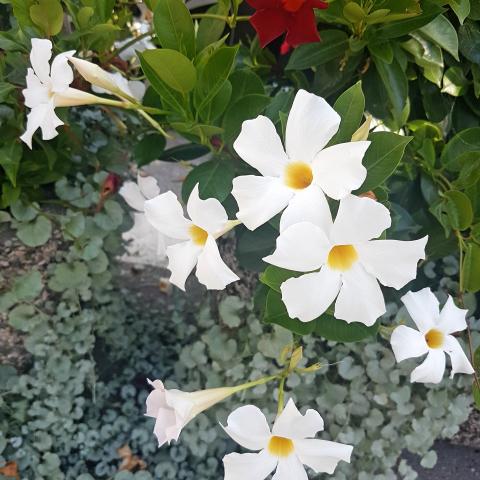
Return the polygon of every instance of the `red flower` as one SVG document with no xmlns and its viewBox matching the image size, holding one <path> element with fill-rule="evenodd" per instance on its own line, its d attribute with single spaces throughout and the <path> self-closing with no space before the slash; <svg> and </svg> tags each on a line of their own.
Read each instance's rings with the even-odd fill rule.
<svg viewBox="0 0 480 480">
<path fill-rule="evenodd" d="M 319 41 L 320 39 L 317 29 L 314 12 L 314 8 L 323 9 L 328 8 L 328 3 L 320 0 L 246 0 L 256 11 L 254 15 L 250 18 L 250 22 L 255 29 L 259 37 L 260 43 L 262 48 L 285 32 L 286 32 L 286 41 L 290 46 L 295 47 L 301 44 Z"/>
</svg>

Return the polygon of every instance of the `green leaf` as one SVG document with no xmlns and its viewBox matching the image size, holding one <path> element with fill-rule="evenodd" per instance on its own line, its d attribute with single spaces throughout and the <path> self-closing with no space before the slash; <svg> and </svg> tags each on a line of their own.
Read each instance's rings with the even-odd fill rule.
<svg viewBox="0 0 480 480">
<path fill-rule="evenodd" d="M 464 24 L 463 23 L 468 16 L 470 12 L 471 5 L 470 4 L 470 0 L 449 0 L 449 4 L 457 16 L 460 23 L 460 24 Z"/>
<path fill-rule="evenodd" d="M 377 57 L 386 63 L 391 64 L 393 60 L 394 56 L 392 45 L 390 42 L 385 41 L 380 43 L 369 43 L 368 46 L 369 51 L 372 55 Z"/>
<path fill-rule="evenodd" d="M 359 81 L 347 90 L 338 98 L 333 106 L 334 110 L 341 116 L 341 122 L 338 131 L 334 137 L 330 140 L 329 145 L 347 142 L 351 141 L 352 136 L 358 128 L 361 122 L 365 108 L 365 98 L 362 89 L 361 82 Z"/>
<path fill-rule="evenodd" d="M 184 95 L 191 91 L 195 87 L 197 80 L 197 76 L 195 67 L 189 59 L 177 51 L 163 48 L 165 49 L 146 50 L 142 53 L 142 58 L 162 81 L 172 89 L 181 93 Z"/>
<path fill-rule="evenodd" d="M 473 386 L 473 395 L 475 406 L 479 411 L 480 409 L 480 389 L 476 381 L 474 381 Z"/>
<path fill-rule="evenodd" d="M 38 208 L 38 204 L 29 204 L 25 203 L 21 200 L 17 200 L 10 205 L 10 210 L 12 214 L 15 219 L 21 222 L 27 222 L 33 220 L 37 215 L 38 211 L 34 206 Z"/>
<path fill-rule="evenodd" d="M 280 293 L 281 284 L 290 278 L 300 276 L 304 274 L 302 273 L 289 270 L 278 267 L 271 265 L 270 264 L 260 276 L 260 281 L 264 284 L 268 286 L 275 291 Z"/>
<path fill-rule="evenodd" d="M 275 242 L 278 235 L 278 230 L 274 228 L 268 222 L 255 230 L 251 231 L 242 226 L 237 227 L 235 232 L 237 237 L 236 256 L 239 263 L 243 268 L 259 272 L 265 268 L 265 263 L 262 258 L 272 253 L 275 247 Z"/>
<path fill-rule="evenodd" d="M 467 152 L 475 152 L 480 151 L 480 127 L 475 127 L 473 128 L 467 129 L 460 132 L 451 139 L 444 148 L 441 155 L 441 163 L 449 170 L 455 172 L 459 171 L 462 167 L 457 161 L 459 157 Z"/>
<path fill-rule="evenodd" d="M 166 142 L 164 136 L 156 133 L 153 134 L 145 135 L 139 142 L 135 144 L 133 151 L 134 159 L 138 166 L 143 166 L 148 164 L 154 160 L 160 158 L 162 154 L 165 147 Z"/>
<path fill-rule="evenodd" d="M 163 48 L 175 50 L 192 59 L 195 54 L 195 32 L 192 18 L 188 9 L 182 0 L 161 0 L 157 5 L 154 11 L 154 17 L 153 21 L 157 37 L 160 43 Z"/>
<path fill-rule="evenodd" d="M 459 60 L 458 51 L 458 38 L 457 33 L 454 27 L 444 15 L 440 15 L 431 22 L 420 29 L 420 32 L 429 39 L 448 52 L 458 61 Z"/>
<path fill-rule="evenodd" d="M 0 164 L 4 170 L 8 178 L 14 187 L 16 187 L 17 174 L 19 169 L 21 159 L 23 150 L 20 144 L 16 142 L 12 142 L 5 145 L 0 149 Z"/>
<path fill-rule="evenodd" d="M 471 203 L 467 195 L 457 190 L 450 190 L 444 193 L 445 203 L 445 210 L 448 216 L 450 225 L 456 230 L 464 230 L 470 226 L 473 220 L 473 212 Z"/>
<path fill-rule="evenodd" d="M 225 143 L 232 144 L 239 134 L 240 132 L 243 121 L 254 118 L 264 111 L 264 110 L 270 102 L 270 97 L 263 94 L 248 94 L 238 100 L 229 107 L 225 114 L 223 121 Z"/>
<path fill-rule="evenodd" d="M 15 90 L 15 86 L 11 84 L 6 82 L 0 81 L 0 102 L 6 102 L 8 99 L 12 97 L 11 93 Z M 1 37 L 0 40 L 0 48 L 2 48 L 1 43 Z"/>
<path fill-rule="evenodd" d="M 165 161 L 170 161 L 172 162 L 193 160 L 199 158 L 204 155 L 210 152 L 209 148 L 203 145 L 196 144 L 190 143 L 191 144 L 180 145 L 163 151 L 158 159 Z"/>
<path fill-rule="evenodd" d="M 211 123 L 220 117 L 224 112 L 228 105 L 229 105 L 232 93 L 232 86 L 229 80 L 226 80 L 222 85 L 220 89 L 210 103 L 202 110 L 201 115 L 202 120 L 207 123 Z"/>
<path fill-rule="evenodd" d="M 39 216 L 31 222 L 23 224 L 20 224 L 17 230 L 17 236 L 26 246 L 35 247 L 45 244 L 50 238 L 52 231 L 52 225 L 50 220 L 43 216 Z"/>
<path fill-rule="evenodd" d="M 63 10 L 59 0 L 38 0 L 38 4 L 32 5 L 30 8 L 30 16 L 33 23 L 43 30 L 46 36 L 50 37 L 58 34 L 62 30 L 63 22 Z"/>
<path fill-rule="evenodd" d="M 480 245 L 476 244 L 470 241 L 467 246 L 466 252 L 463 265 L 464 283 L 465 287 L 467 291 L 475 293 L 480 290 Z"/>
<path fill-rule="evenodd" d="M 232 188 L 232 181 L 235 175 L 233 163 L 228 157 L 220 157 L 206 162 L 205 162 L 193 168 L 184 180 L 182 187 L 182 197 L 185 203 L 187 202 L 191 192 L 197 183 L 199 183 L 199 191 L 200 195 L 203 199 L 212 198 L 216 198 L 221 202 L 228 196 Z"/>
<path fill-rule="evenodd" d="M 461 26 L 458 33 L 459 37 L 459 47 L 460 51 L 468 60 L 472 62 L 480 65 L 480 27 L 478 23 L 468 21 L 463 25 Z"/>
<path fill-rule="evenodd" d="M 68 289 L 81 289 L 90 287 L 91 282 L 88 276 L 88 269 L 84 262 L 76 261 L 72 263 L 64 263 L 56 264 L 54 269 L 53 274 L 48 283 L 48 287 L 55 292 L 62 292 Z"/>
<path fill-rule="evenodd" d="M 347 3 L 343 9 L 343 16 L 350 22 L 355 25 L 361 22 L 365 19 L 367 15 L 360 5 L 354 2 L 349 2 L 351 3 Z"/>
<path fill-rule="evenodd" d="M 36 314 L 35 308 L 32 305 L 22 304 L 17 306 L 12 310 L 10 312 L 8 316 L 8 321 L 11 326 L 17 329 L 25 332 L 29 330 L 32 324 L 32 320 Z"/>
<path fill-rule="evenodd" d="M 348 38 L 347 34 L 339 30 L 324 30 L 322 33 L 322 38 L 321 42 L 310 43 L 298 46 L 293 52 L 286 67 L 286 70 L 301 70 L 320 65 L 341 56 L 348 49 Z"/>
<path fill-rule="evenodd" d="M 219 39 L 225 29 L 226 24 L 225 20 L 210 18 L 203 18 L 199 24 L 196 40 L 197 44 L 197 52 L 199 52 Z M 229 2 L 223 1 L 219 1 L 218 3 L 210 7 L 206 12 L 208 14 L 219 15 L 226 18 L 230 8 Z"/>
<path fill-rule="evenodd" d="M 265 94 L 265 90 L 262 79 L 254 72 L 249 69 L 246 68 L 242 69 L 236 70 L 230 75 L 229 80 L 232 86 L 232 92 L 231 101 L 232 103 L 242 98 L 246 95 L 253 94 Z"/>
<path fill-rule="evenodd" d="M 362 163 L 367 169 L 367 179 L 357 192 L 364 192 L 369 191 L 383 184 L 387 178 L 391 176 L 396 169 L 404 153 L 406 145 L 414 138 L 402 136 L 389 132 L 376 132 L 369 135 L 369 140 L 372 142 L 365 155 Z"/>
<path fill-rule="evenodd" d="M 461 96 L 466 93 L 469 83 L 469 82 L 465 76 L 461 67 L 454 66 L 456 67 L 450 67 L 445 73 L 443 79 L 443 85 L 442 92 L 457 97 Z"/>
<path fill-rule="evenodd" d="M 42 292 L 43 286 L 41 275 L 37 270 L 33 270 L 15 279 L 13 287 L 13 291 L 18 301 L 31 301 L 35 299 Z"/>
</svg>

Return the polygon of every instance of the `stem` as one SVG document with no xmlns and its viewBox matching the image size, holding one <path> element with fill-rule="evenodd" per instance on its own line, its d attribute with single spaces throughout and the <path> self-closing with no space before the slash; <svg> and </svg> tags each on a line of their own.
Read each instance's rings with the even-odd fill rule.
<svg viewBox="0 0 480 480">
<path fill-rule="evenodd" d="M 236 15 L 225 16 L 216 14 L 206 13 L 197 13 L 190 16 L 194 19 L 198 19 L 207 18 L 225 21 L 231 29 L 235 26 L 238 21 L 248 21 L 251 17 L 246 15 L 242 16 L 234 16 Z"/>
<path fill-rule="evenodd" d="M 122 52 L 126 50 L 136 43 L 144 38 L 151 36 L 155 33 L 154 30 L 149 30 L 149 31 L 142 34 L 134 38 L 120 47 L 115 49 L 110 55 L 106 58 L 105 63 L 107 63 L 117 56 Z"/>
<path fill-rule="evenodd" d="M 283 375 L 280 382 L 279 387 L 278 399 L 277 416 L 278 416 L 282 413 L 284 406 L 284 388 L 286 379 L 286 375 Z"/>
<path fill-rule="evenodd" d="M 141 108 L 138 108 L 137 110 L 139 114 L 147 120 L 150 124 L 164 136 L 167 138 L 171 139 L 172 137 L 171 135 L 167 134 L 160 124 Z"/>
<path fill-rule="evenodd" d="M 264 384 L 276 379 L 279 377 L 278 373 L 277 375 L 273 375 L 265 377 L 263 377 L 257 380 L 249 382 L 233 387 L 233 393 L 235 393 L 248 389 L 252 388 L 256 386 Z"/>
</svg>

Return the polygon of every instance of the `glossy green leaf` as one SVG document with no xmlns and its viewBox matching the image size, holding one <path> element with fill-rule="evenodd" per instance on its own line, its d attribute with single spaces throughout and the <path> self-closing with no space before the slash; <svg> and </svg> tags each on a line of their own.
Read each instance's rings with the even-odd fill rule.
<svg viewBox="0 0 480 480">
<path fill-rule="evenodd" d="M 210 152 L 209 148 L 203 145 L 195 144 L 191 143 L 189 144 L 181 145 L 164 150 L 159 158 L 164 161 L 187 161 L 197 159 Z"/>
<path fill-rule="evenodd" d="M 14 187 L 16 187 L 17 177 L 18 171 L 20 166 L 20 162 L 22 155 L 22 147 L 19 143 L 15 142 L 10 143 L 5 145 L 0 149 L 0 165 L 4 170 L 8 178 Z"/>
<path fill-rule="evenodd" d="M 274 290 L 280 293 L 280 288 L 282 283 L 288 279 L 293 277 L 297 277 L 304 274 L 302 273 L 293 271 L 285 269 L 271 265 L 270 264 L 260 276 L 260 281 Z"/>
<path fill-rule="evenodd" d="M 231 101 L 232 103 L 242 98 L 246 95 L 253 94 L 265 94 L 265 90 L 262 79 L 253 71 L 250 69 L 245 68 L 236 70 L 230 75 L 229 80 L 232 86 L 232 92 Z"/>
<path fill-rule="evenodd" d="M 393 174 L 402 158 L 407 144 L 411 141 L 412 137 L 401 136 L 390 132 L 378 132 L 370 134 L 369 139 L 372 142 L 365 155 L 362 163 L 367 168 L 367 177 L 364 183 L 358 191 L 363 192 L 371 190 L 384 183 L 386 179 Z"/>
<path fill-rule="evenodd" d="M 421 33 L 440 47 L 448 52 L 457 60 L 459 60 L 458 53 L 458 38 L 456 30 L 449 20 L 444 15 L 440 15 L 431 22 L 420 29 Z"/>
<path fill-rule="evenodd" d="M 153 21 L 157 37 L 160 43 L 163 48 L 175 50 L 190 58 L 195 55 L 195 32 L 192 18 L 188 9 L 182 0 L 161 0 L 155 8 Z"/>
<path fill-rule="evenodd" d="M 393 48 L 391 42 L 386 41 L 379 43 L 369 43 L 368 46 L 369 51 L 372 55 L 377 57 L 386 63 L 391 64 L 393 60 L 394 56 Z"/>
<path fill-rule="evenodd" d="M 450 67 L 445 73 L 443 79 L 443 85 L 442 92 L 447 93 L 452 96 L 457 97 L 461 96 L 466 93 L 469 83 L 461 67 L 454 66 L 456 67 Z"/>
<path fill-rule="evenodd" d="M 165 136 L 155 133 L 146 135 L 139 141 L 135 145 L 133 149 L 133 155 L 134 159 L 138 166 L 143 166 L 148 164 L 154 160 L 160 158 L 165 147 Z"/>
<path fill-rule="evenodd" d="M 461 165 L 458 164 L 458 158 L 465 153 L 480 151 L 480 127 L 476 127 L 461 131 L 450 140 L 442 151 L 441 158 L 442 164 L 449 170 L 454 172 L 461 170 Z"/>
<path fill-rule="evenodd" d="M 210 18 L 204 18 L 200 21 L 197 33 L 196 42 L 197 51 L 199 52 L 220 38 L 226 26 L 226 22 L 225 20 Z M 209 8 L 206 12 L 207 14 L 218 15 L 226 18 L 230 8 L 229 2 L 224 1 L 220 1 Z"/>
<path fill-rule="evenodd" d="M 262 258 L 272 253 L 275 247 L 275 242 L 278 235 L 278 230 L 274 228 L 268 222 L 255 230 L 251 231 L 242 226 L 237 227 L 235 232 L 237 238 L 236 253 L 236 257 L 240 265 L 244 268 L 259 272 L 265 268 L 266 265 Z"/>
<path fill-rule="evenodd" d="M 480 290 L 480 245 L 470 242 L 467 246 L 463 267 L 464 280 L 464 284 L 467 291 L 476 293 Z"/>
<path fill-rule="evenodd" d="M 461 26 L 458 33 L 459 39 L 459 47 L 460 51 L 468 60 L 472 62 L 480 65 L 480 28 L 479 24 L 475 22 L 468 21 L 463 25 Z"/>
<path fill-rule="evenodd" d="M 339 30 L 324 30 L 322 33 L 322 41 L 318 43 L 312 43 L 301 45 L 294 50 L 286 67 L 287 70 L 301 70 L 320 65 L 341 56 L 348 49 L 348 38 L 347 34 Z"/>
<path fill-rule="evenodd" d="M 455 230 L 464 230 L 471 225 L 473 218 L 473 212 L 471 203 L 467 195 L 457 190 L 450 190 L 444 193 L 445 203 L 445 210 L 448 216 L 450 224 Z"/>
<path fill-rule="evenodd" d="M 62 30 L 64 13 L 62 6 L 59 0 L 39 0 L 38 4 L 35 4 L 30 7 L 30 16 L 33 23 L 41 29 L 48 37 L 56 35 Z"/>
<path fill-rule="evenodd" d="M 460 24 L 464 24 L 463 23 L 468 16 L 470 12 L 471 7 L 470 2 L 470 0 L 449 0 L 449 4 L 457 16 L 460 23 Z"/>
</svg>

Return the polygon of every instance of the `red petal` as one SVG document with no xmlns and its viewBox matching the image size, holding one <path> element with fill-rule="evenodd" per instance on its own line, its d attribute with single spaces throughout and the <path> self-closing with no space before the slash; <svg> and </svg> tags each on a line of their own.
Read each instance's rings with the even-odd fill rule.
<svg viewBox="0 0 480 480">
<path fill-rule="evenodd" d="M 257 11 L 254 15 L 250 17 L 250 22 L 255 29 L 259 37 L 261 47 L 263 48 L 268 44 L 287 30 L 288 20 L 288 14 L 278 9 L 266 9 Z"/>
<path fill-rule="evenodd" d="M 277 0 L 246 0 L 248 4 L 252 7 L 257 10 L 260 10 L 270 8 L 275 8 L 279 5 L 278 4 Z"/>
<path fill-rule="evenodd" d="M 321 0 L 310 0 L 310 2 L 309 3 L 312 8 L 322 9 L 326 9 L 329 7 L 329 3 L 325 2 Z"/>
<path fill-rule="evenodd" d="M 280 53 L 281 55 L 285 55 L 289 53 L 292 48 L 285 40 L 281 45 L 280 48 Z"/>
<path fill-rule="evenodd" d="M 301 44 L 319 41 L 320 39 L 317 29 L 315 16 L 312 7 L 305 4 L 299 11 L 290 17 L 287 28 L 286 40 L 291 46 L 296 47 Z"/>
</svg>

